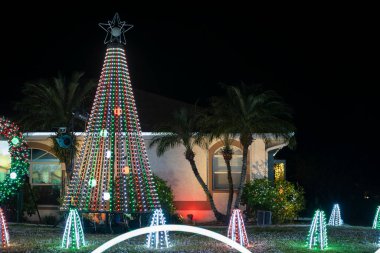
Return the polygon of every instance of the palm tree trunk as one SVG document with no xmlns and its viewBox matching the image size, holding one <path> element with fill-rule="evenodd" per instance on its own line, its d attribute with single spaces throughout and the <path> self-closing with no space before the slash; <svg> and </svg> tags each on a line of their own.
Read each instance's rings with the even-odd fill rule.
<svg viewBox="0 0 380 253">
<path fill-rule="evenodd" d="M 193 158 L 186 157 L 190 164 L 194 174 L 199 183 L 206 194 L 207 197 L 210 203 L 211 208 L 215 216 L 218 221 L 225 221 L 225 215 L 224 215 L 218 211 L 216 207 L 212 196 L 207 186 L 204 181 L 201 177 L 198 170 L 194 160 Z"/>
<path fill-rule="evenodd" d="M 248 145 L 243 145 L 243 155 L 241 175 L 239 185 L 237 191 L 237 196 L 235 201 L 234 208 L 239 208 L 239 206 L 241 199 L 243 187 L 245 183 L 246 177 L 247 166 L 248 150 Z"/>
<path fill-rule="evenodd" d="M 231 214 L 231 209 L 233 198 L 233 192 L 234 194 L 233 187 L 233 183 L 231 167 L 230 161 L 229 159 L 225 159 L 226 167 L 227 165 L 227 169 L 228 175 L 227 173 L 228 178 L 229 188 L 229 194 L 227 208 L 226 220 L 229 220 L 229 218 Z"/>
</svg>

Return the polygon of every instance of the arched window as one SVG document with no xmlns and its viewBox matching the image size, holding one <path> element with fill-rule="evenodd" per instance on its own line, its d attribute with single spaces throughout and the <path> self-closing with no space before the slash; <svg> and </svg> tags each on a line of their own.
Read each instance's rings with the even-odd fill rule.
<svg viewBox="0 0 380 253">
<path fill-rule="evenodd" d="M 222 152 L 222 148 L 218 148 L 214 153 L 212 159 L 212 178 L 213 190 L 228 190 L 228 185 L 227 168 Z M 231 166 L 231 170 L 234 188 L 236 190 L 240 182 L 242 163 L 242 151 L 238 148 L 232 145 L 233 154 L 232 158 L 230 162 Z"/>
<path fill-rule="evenodd" d="M 58 158 L 46 151 L 40 149 L 30 148 L 30 181 L 32 188 L 36 189 L 38 194 L 38 198 L 37 203 L 44 205 L 59 205 L 58 198 L 60 197 L 62 172 L 61 168 L 61 164 Z"/>
</svg>

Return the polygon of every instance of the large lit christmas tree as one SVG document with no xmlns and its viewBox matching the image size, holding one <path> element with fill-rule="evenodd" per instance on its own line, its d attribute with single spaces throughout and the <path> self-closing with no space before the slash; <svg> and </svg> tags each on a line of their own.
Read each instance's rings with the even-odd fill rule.
<svg viewBox="0 0 380 253">
<path fill-rule="evenodd" d="M 69 210 L 70 206 L 75 207 L 81 212 L 143 213 L 150 212 L 161 207 L 150 167 L 142 134 L 128 70 L 124 47 L 125 41 L 124 33 L 133 26 L 121 21 L 117 13 L 112 20 L 104 24 L 98 24 L 108 32 L 104 44 L 108 44 L 103 67 L 92 108 L 87 127 L 84 136 L 84 141 L 74 169 L 72 178 L 63 205 L 63 210 Z"/>
</svg>

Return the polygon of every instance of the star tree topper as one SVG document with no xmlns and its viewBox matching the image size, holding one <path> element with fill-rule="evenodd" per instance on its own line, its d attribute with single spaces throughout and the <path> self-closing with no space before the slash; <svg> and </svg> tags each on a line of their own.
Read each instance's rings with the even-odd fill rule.
<svg viewBox="0 0 380 253">
<path fill-rule="evenodd" d="M 107 32 L 107 34 L 104 41 L 105 44 L 112 42 L 116 42 L 124 44 L 126 44 L 124 33 L 131 29 L 134 25 L 128 24 L 124 21 L 120 21 L 120 18 L 118 13 L 117 12 L 114 16 L 112 21 L 108 21 L 107 23 L 99 23 L 100 27 Z"/>
</svg>

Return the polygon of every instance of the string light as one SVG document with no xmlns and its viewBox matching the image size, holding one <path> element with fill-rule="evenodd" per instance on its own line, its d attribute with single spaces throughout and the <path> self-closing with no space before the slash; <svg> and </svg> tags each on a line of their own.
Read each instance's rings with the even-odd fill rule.
<svg viewBox="0 0 380 253">
<path fill-rule="evenodd" d="M 170 247 L 169 242 L 169 236 L 167 231 L 155 231 L 157 232 L 152 232 L 147 235 L 146 245 L 148 248 L 152 248 L 159 249 Z M 151 227 L 153 226 L 166 225 L 166 222 L 162 209 L 156 209 L 153 214 L 150 225 Z"/>
<path fill-rule="evenodd" d="M 236 242 L 245 247 L 248 246 L 248 239 L 245 227 L 243 217 L 242 219 L 242 214 L 240 209 L 233 209 L 229 224 L 227 237 L 231 239 L 232 241 Z"/>
<path fill-rule="evenodd" d="M 7 224 L 6 220 L 4 216 L 3 210 L 0 207 L 0 236 L 1 234 L 2 247 L 5 248 L 9 246 L 9 236 Z"/>
<path fill-rule="evenodd" d="M 309 249 L 318 248 L 322 250 L 326 249 L 328 246 L 327 232 L 325 216 L 324 212 L 320 210 L 316 210 L 312 221 L 307 239 L 307 246 Z"/>
<path fill-rule="evenodd" d="M 380 229 L 380 206 L 378 206 L 376 212 L 374 219 L 372 228 L 375 229 Z"/>
<path fill-rule="evenodd" d="M 333 226 L 339 226 L 343 225 L 343 221 L 341 217 L 341 214 L 339 204 L 335 204 L 331 213 L 328 225 Z"/>
</svg>

